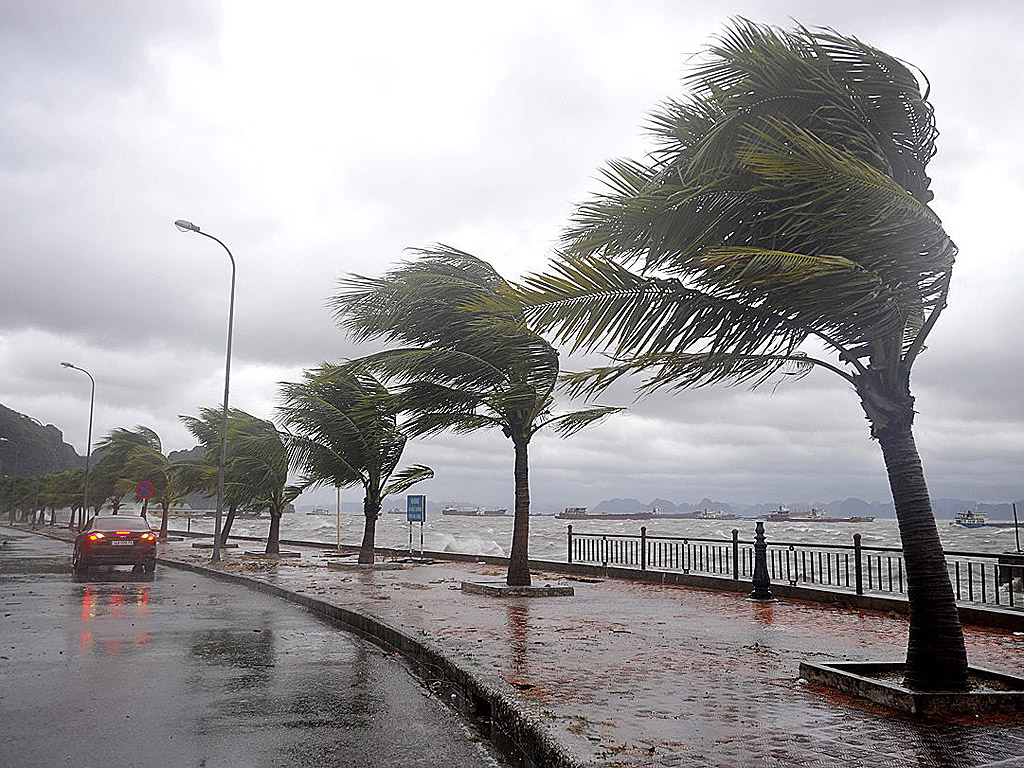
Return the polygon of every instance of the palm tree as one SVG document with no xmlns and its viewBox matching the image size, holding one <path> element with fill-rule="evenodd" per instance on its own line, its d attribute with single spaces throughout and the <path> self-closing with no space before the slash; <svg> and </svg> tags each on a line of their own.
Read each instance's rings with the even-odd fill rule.
<svg viewBox="0 0 1024 768">
<path fill-rule="evenodd" d="M 294 500 L 304 489 L 300 486 L 287 485 L 289 464 L 288 454 L 281 435 L 271 422 L 259 419 L 240 410 L 233 421 L 229 421 L 229 473 L 232 496 L 249 509 L 257 512 L 267 509 L 271 518 L 265 553 L 280 554 L 279 536 L 281 516 L 286 505 Z"/>
<path fill-rule="evenodd" d="M 342 282 L 345 290 L 331 300 L 338 322 L 358 340 L 379 339 L 413 345 L 365 357 L 358 362 L 402 383 L 397 392 L 397 407 L 410 415 L 405 427 L 414 437 L 450 430 L 461 433 L 496 427 L 514 443 L 515 517 L 507 580 L 509 586 L 528 586 L 531 581 L 528 560 L 530 498 L 528 448 L 531 439 L 541 428 L 550 427 L 558 434 L 566 437 L 620 409 L 601 407 L 557 415 L 552 412 L 559 371 L 558 351 L 527 325 L 521 309 L 490 308 L 484 303 L 508 292 L 512 287 L 486 261 L 442 244 L 432 248 L 414 251 L 419 255 L 378 279 L 354 276 Z"/>
<path fill-rule="evenodd" d="M 364 530 L 358 561 L 363 564 L 372 564 L 374 560 L 375 528 L 383 501 L 388 495 L 402 493 L 416 483 L 433 476 L 433 470 L 420 464 L 397 470 L 407 439 L 400 427 L 387 389 L 369 372 L 356 368 L 324 363 L 320 367 L 304 372 L 303 382 L 281 384 L 282 404 L 279 408 L 280 420 L 291 432 L 286 438 L 292 456 L 302 473 L 301 487 L 333 486 L 340 487 L 361 486 L 364 492 Z"/>
<path fill-rule="evenodd" d="M 162 448 L 160 439 L 156 432 L 147 427 L 139 425 L 132 430 L 123 427 L 115 428 L 98 443 L 96 450 L 97 459 L 95 463 L 96 483 L 96 493 L 92 489 L 92 478 L 90 482 L 90 502 L 95 501 L 95 514 L 98 514 L 104 502 L 109 500 L 113 511 L 116 515 L 125 494 L 133 493 L 140 479 L 152 480 L 152 478 L 130 474 L 128 470 L 128 463 L 132 452 L 139 448 L 145 449 L 149 452 L 161 453 Z M 141 516 L 146 517 L 149 499 L 142 499 Z"/>
<path fill-rule="evenodd" d="M 183 467 L 181 477 L 191 491 L 201 491 L 210 496 L 215 496 L 217 491 L 220 449 L 220 430 L 222 415 L 222 408 L 201 407 L 198 417 L 181 415 L 179 419 L 204 448 L 204 463 L 195 463 L 190 467 Z M 240 424 L 255 418 L 244 411 L 229 407 L 228 420 L 228 453 L 225 470 L 224 502 L 227 506 L 227 513 L 221 531 L 221 545 L 226 544 L 239 507 L 243 500 L 244 487 L 232 473 L 231 457 L 236 453 L 233 436 Z"/>
<path fill-rule="evenodd" d="M 936 149 L 933 110 L 913 73 L 897 58 L 828 29 L 784 31 L 740 20 L 710 48 L 709 56 L 689 78 L 692 96 L 666 104 L 653 115 L 652 130 L 660 147 L 644 161 L 616 161 L 605 171 L 609 189 L 580 208 L 549 274 L 528 278 L 522 299 L 532 320 L 578 348 L 610 351 L 613 363 L 570 378 L 574 393 L 595 394 L 626 374 L 646 373 L 641 392 L 726 382 L 760 384 L 775 373 L 804 374 L 816 367 L 837 375 L 857 393 L 885 459 L 907 565 L 910 622 L 905 682 L 916 689 L 963 689 L 968 667 L 961 627 L 913 433 L 914 404 L 909 374 L 946 302 L 956 247 L 927 203 L 933 198 L 925 168 Z"/>
<path fill-rule="evenodd" d="M 143 499 L 143 509 L 147 507 L 150 500 L 154 501 L 160 505 L 162 513 L 159 537 L 165 540 L 168 534 L 168 520 L 170 507 L 181 502 L 189 492 L 187 486 L 179 477 L 180 465 L 164 455 L 158 437 L 155 445 L 138 445 L 129 452 L 125 468 L 125 484 L 135 489 L 140 481 L 147 480 L 153 484 L 153 496 Z"/>
</svg>

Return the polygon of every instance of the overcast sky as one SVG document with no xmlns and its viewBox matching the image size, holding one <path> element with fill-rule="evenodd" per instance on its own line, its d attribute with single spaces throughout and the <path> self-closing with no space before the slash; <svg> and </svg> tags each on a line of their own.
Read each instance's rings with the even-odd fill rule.
<svg viewBox="0 0 1024 768">
<path fill-rule="evenodd" d="M 333 324 L 324 304 L 339 277 L 351 271 L 376 276 L 402 257 L 404 248 L 445 242 L 486 259 L 509 279 L 543 268 L 574 207 L 599 187 L 596 173 L 610 157 L 640 155 L 651 146 L 642 129 L 647 115 L 664 98 L 681 95 L 687 63 L 736 14 L 771 24 L 833 25 L 920 67 L 930 79 L 941 137 L 932 165 L 934 207 L 960 248 L 950 303 L 915 368 L 916 434 L 933 496 L 993 501 L 1024 498 L 1023 335 L 1019 310 L 1024 246 L 1015 230 L 1024 209 L 1024 149 L 1021 140 L 1024 7 L 1014 2 L 637 2 L 253 2 L 2 0 L 0 15 L 0 403 L 59 428 L 80 453 L 85 452 L 89 386 L 86 376 L 58 366 L 65 359 L 89 370 L 97 379 L 95 439 L 117 426 L 151 425 L 170 451 L 194 444 L 176 417 L 221 402 L 230 265 L 215 242 L 174 229 L 175 218 L 190 219 L 228 244 L 239 262 L 231 403 L 264 418 L 273 417 L 279 382 L 297 379 L 303 368 L 361 353 Z M 612 496 L 697 501 L 703 496 L 734 501 L 890 499 L 881 458 L 854 393 L 838 378 L 818 371 L 804 380 L 761 390 L 715 388 L 633 402 L 630 388 L 617 389 L 601 400 L 631 410 L 566 442 L 538 436 L 532 444 L 532 495 L 540 504 L 589 505 Z M 432 500 L 512 505 L 512 446 L 499 432 L 413 442 L 406 459 L 434 466 L 437 478 L 422 487 Z M 565 369 L 581 369 L 585 361 L 563 356 Z M 334 498 L 326 492 L 304 497 L 307 504 Z"/>
</svg>

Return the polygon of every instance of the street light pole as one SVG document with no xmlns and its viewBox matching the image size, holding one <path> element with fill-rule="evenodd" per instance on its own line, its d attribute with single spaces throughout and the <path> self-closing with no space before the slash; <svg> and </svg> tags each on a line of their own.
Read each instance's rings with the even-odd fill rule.
<svg viewBox="0 0 1024 768">
<path fill-rule="evenodd" d="M 231 265 L 231 282 L 225 372 L 224 392 L 222 406 L 221 435 L 215 525 L 212 562 L 220 561 L 221 537 L 221 527 L 226 466 L 228 410 L 234 305 L 235 297 L 236 265 L 230 249 L 218 238 L 202 231 L 199 227 L 191 222 L 179 219 L 174 222 L 179 231 L 197 233 L 217 242 L 227 252 Z"/>
<path fill-rule="evenodd" d="M 91 384 L 90 406 L 88 430 L 86 460 L 81 527 L 84 527 L 85 520 L 88 512 L 88 497 L 90 474 L 91 448 L 91 440 L 93 424 L 95 393 L 95 381 L 92 375 L 88 371 L 69 362 L 64 361 L 60 363 L 64 368 L 74 369 L 83 372 L 89 377 Z"/>
</svg>

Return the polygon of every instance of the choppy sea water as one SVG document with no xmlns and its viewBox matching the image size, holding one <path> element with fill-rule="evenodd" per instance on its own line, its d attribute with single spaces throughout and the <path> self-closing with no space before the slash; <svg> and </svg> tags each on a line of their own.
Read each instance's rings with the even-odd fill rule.
<svg viewBox="0 0 1024 768">
<path fill-rule="evenodd" d="M 422 529 L 424 549 L 478 555 L 507 556 L 511 545 L 513 518 L 511 512 L 503 517 L 429 516 Z M 901 546 L 895 519 L 879 519 L 870 523 L 764 523 L 768 542 L 791 542 L 853 545 L 853 533 L 861 533 L 863 546 Z M 709 521 L 669 519 L 665 520 L 571 520 L 575 533 L 623 534 L 639 535 L 641 526 L 646 526 L 649 535 L 730 539 L 734 528 L 739 529 L 740 540 L 753 540 L 755 522 L 751 520 Z M 941 518 L 937 523 L 945 550 L 995 553 L 1016 550 L 1013 527 L 966 529 Z M 556 561 L 566 561 L 567 521 L 548 516 L 531 516 L 530 521 L 530 554 L 532 558 Z M 322 542 L 333 545 L 338 541 L 337 515 L 314 515 L 298 512 L 282 516 L 281 537 Z M 382 514 L 377 524 L 376 545 L 400 548 L 408 547 L 410 528 L 404 515 Z M 342 511 L 340 533 L 342 545 L 358 545 L 362 539 L 363 515 Z M 269 518 L 235 520 L 233 532 L 241 535 L 266 536 Z M 192 516 L 191 531 L 213 532 L 212 517 Z M 420 549 L 420 524 L 414 523 L 412 527 L 415 549 Z M 186 529 L 185 517 L 173 517 L 171 527 Z M 1022 521 L 1021 537 L 1024 542 L 1024 525 Z"/>
</svg>

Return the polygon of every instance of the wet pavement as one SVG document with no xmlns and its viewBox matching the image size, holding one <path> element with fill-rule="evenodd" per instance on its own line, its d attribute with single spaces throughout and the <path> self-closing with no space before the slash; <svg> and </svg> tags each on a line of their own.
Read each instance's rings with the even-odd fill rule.
<svg viewBox="0 0 1024 768">
<path fill-rule="evenodd" d="M 287 602 L 195 574 L 160 566 L 155 577 L 132 574 L 130 568 L 100 570 L 78 583 L 71 576 L 68 544 L 0 527 L 0 767 L 105 766 L 463 766 L 498 768 L 507 764 L 454 712 L 424 688 L 403 663 Z"/>
<path fill-rule="evenodd" d="M 751 603 L 738 594 L 616 580 L 590 581 L 538 573 L 534 581 L 574 586 L 575 597 L 497 598 L 459 591 L 461 580 L 502 578 L 503 569 L 481 564 L 444 562 L 379 571 L 327 570 L 328 556 L 303 548 L 301 558 L 274 562 L 232 551 L 218 568 L 371 614 L 432 641 L 480 673 L 500 675 L 515 703 L 556 731 L 568 749 L 584 755 L 598 766 L 1024 766 L 1024 724 L 1008 718 L 925 720 L 886 712 L 874 706 L 807 686 L 797 677 L 800 660 L 900 660 L 906 647 L 907 626 L 904 617 L 791 601 L 769 604 Z M 968 626 L 966 634 L 972 664 L 1024 674 L 1024 634 Z M 160 556 L 206 566 L 209 557 L 184 543 L 163 545 Z"/>
</svg>

